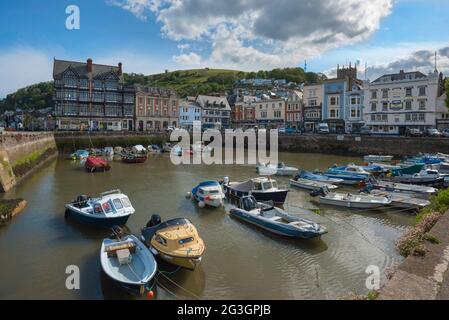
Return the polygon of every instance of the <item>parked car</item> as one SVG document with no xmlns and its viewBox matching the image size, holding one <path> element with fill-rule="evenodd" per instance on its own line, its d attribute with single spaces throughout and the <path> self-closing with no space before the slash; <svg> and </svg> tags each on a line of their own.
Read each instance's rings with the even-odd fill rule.
<svg viewBox="0 0 449 320">
<path fill-rule="evenodd" d="M 406 136 L 417 137 L 421 137 L 423 136 L 423 132 L 418 129 L 413 129 L 407 128 L 406 132 L 405 133 Z"/>
<path fill-rule="evenodd" d="M 431 137 L 441 137 L 441 132 L 434 128 L 430 128 L 425 131 L 425 135 Z"/>
<path fill-rule="evenodd" d="M 370 127 L 366 126 L 362 126 L 364 127 L 361 127 L 359 132 L 361 136 L 362 135 L 371 135 L 371 131 Z"/>
<path fill-rule="evenodd" d="M 443 137 L 449 137 L 449 129 L 444 129 L 441 133 Z"/>
<path fill-rule="evenodd" d="M 320 134 L 329 134 L 330 132 L 329 128 L 327 123 L 319 123 L 318 125 L 317 132 Z"/>
</svg>

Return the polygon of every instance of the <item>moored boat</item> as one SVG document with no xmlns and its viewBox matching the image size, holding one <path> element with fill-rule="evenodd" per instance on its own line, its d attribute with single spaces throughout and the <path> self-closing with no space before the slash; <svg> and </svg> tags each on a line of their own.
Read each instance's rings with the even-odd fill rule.
<svg viewBox="0 0 449 320">
<path fill-rule="evenodd" d="M 129 291 L 137 291 L 141 296 L 146 292 L 148 283 L 153 279 L 157 271 L 157 263 L 154 257 L 141 241 L 133 235 L 119 236 L 118 234 L 116 238 L 107 238 L 103 240 L 100 252 L 100 259 L 103 272 L 111 279 Z"/>
<path fill-rule="evenodd" d="M 285 163 L 281 162 L 277 164 L 268 164 L 262 163 L 258 165 L 256 169 L 258 174 L 261 175 L 272 175 L 287 176 L 291 176 L 298 172 L 298 168 L 285 165 Z"/>
<path fill-rule="evenodd" d="M 154 255 L 158 256 L 163 260 L 167 262 L 193 271 L 200 263 L 205 250 L 205 246 L 204 242 L 200 237 L 196 228 L 188 219 L 180 218 L 169 220 L 165 222 L 161 222 L 161 218 L 157 215 L 153 215 L 145 228 L 142 229 L 142 239 Z"/>
<path fill-rule="evenodd" d="M 359 194 L 346 193 L 338 192 L 331 192 L 325 187 L 317 191 L 312 191 L 311 195 L 315 197 L 319 197 L 320 204 L 325 204 L 342 207 L 352 208 L 369 209 L 373 209 L 383 207 L 388 205 L 391 203 L 391 199 L 383 196 L 379 196 Z"/>
<path fill-rule="evenodd" d="M 89 155 L 89 151 L 85 150 L 78 150 L 71 154 L 70 154 L 69 158 L 73 160 L 83 160 L 87 159 Z"/>
<path fill-rule="evenodd" d="M 89 156 L 86 161 L 85 163 L 85 167 L 87 171 L 92 172 L 102 172 L 109 171 L 111 167 L 105 159 L 101 157 L 95 156 Z"/>
<path fill-rule="evenodd" d="M 395 182 L 407 184 L 423 185 L 430 186 L 440 186 L 444 184 L 445 177 L 440 175 L 438 171 L 432 170 L 423 170 L 418 173 L 412 174 L 405 174 L 396 176 L 392 179 Z"/>
<path fill-rule="evenodd" d="M 148 157 L 146 154 L 141 154 L 130 153 L 122 155 L 122 162 L 127 163 L 143 163 L 147 161 Z"/>
<path fill-rule="evenodd" d="M 151 145 L 149 145 L 147 149 L 148 151 L 148 153 L 153 154 L 158 154 L 162 153 L 162 148 L 157 145 L 153 144 Z"/>
<path fill-rule="evenodd" d="M 233 197 L 238 199 L 244 196 L 253 195 L 257 201 L 272 201 L 276 204 L 284 204 L 289 190 L 283 189 L 278 188 L 277 181 L 273 179 L 266 177 L 259 177 L 248 180 L 244 182 L 229 182 L 227 177 L 224 180 L 223 187 L 225 192 L 228 196 Z"/>
<path fill-rule="evenodd" d="M 329 190 L 333 190 L 338 188 L 338 187 L 334 185 L 312 180 L 304 179 L 303 179 L 298 176 L 297 176 L 292 179 L 290 179 L 290 185 L 294 186 L 298 188 L 311 191 L 316 190 L 317 190 L 323 187 L 327 187 Z"/>
<path fill-rule="evenodd" d="M 223 201 L 225 197 L 225 195 L 219 182 L 210 180 L 212 181 L 206 181 L 202 182 L 193 188 L 191 192 L 191 197 L 197 201 L 200 208 L 201 207 L 210 206 L 215 208 L 223 205 Z"/>
<path fill-rule="evenodd" d="M 230 210 L 230 215 L 249 223 L 276 234 L 293 238 L 306 239 L 318 237 L 328 232 L 326 228 L 310 220 L 294 216 L 279 208 L 274 207 L 273 205 L 259 202 L 252 196 L 245 196 L 240 199 L 239 206 Z M 301 213 L 308 214 L 312 214 L 314 213 L 302 208 Z"/>
<path fill-rule="evenodd" d="M 298 178 L 305 179 L 313 181 L 322 182 L 327 184 L 338 185 L 344 182 L 344 180 L 343 179 L 335 178 L 331 178 L 327 176 L 321 174 L 308 172 L 304 170 L 301 170 L 297 176 Z"/>
<path fill-rule="evenodd" d="M 425 165 L 423 164 L 413 164 L 399 163 L 400 168 L 398 169 L 393 169 L 391 170 L 394 177 L 395 176 L 409 174 L 413 174 L 418 173 L 422 170 L 424 169 Z"/>
<path fill-rule="evenodd" d="M 163 152 L 170 153 L 173 148 L 173 145 L 171 143 L 167 142 L 163 144 L 162 149 Z"/>
<path fill-rule="evenodd" d="M 390 204 L 391 207 L 407 209 L 415 210 L 419 210 L 424 208 L 429 205 L 430 205 L 430 201 L 423 199 L 416 198 L 416 197 L 399 192 L 394 192 L 384 191 L 373 189 L 375 190 L 371 190 L 370 194 L 376 196 L 386 197 L 392 200 Z"/>
<path fill-rule="evenodd" d="M 376 189 L 376 190 L 400 193 L 411 196 L 420 198 L 427 199 L 431 196 L 436 194 L 438 191 L 438 189 L 431 187 L 419 185 L 396 183 L 392 181 L 373 179 L 375 178 L 371 178 L 366 182 L 366 186 L 371 189 Z"/>
<path fill-rule="evenodd" d="M 391 162 L 393 158 L 393 156 L 389 155 L 365 155 L 364 158 L 365 161 L 370 162 Z"/>
<path fill-rule="evenodd" d="M 99 197 L 94 198 L 83 195 L 79 196 L 71 202 L 65 205 L 65 217 L 69 218 L 81 223 L 98 227 L 108 227 L 125 225 L 130 217 L 135 211 L 128 197 L 119 190 L 114 190 L 102 193 Z"/>
</svg>

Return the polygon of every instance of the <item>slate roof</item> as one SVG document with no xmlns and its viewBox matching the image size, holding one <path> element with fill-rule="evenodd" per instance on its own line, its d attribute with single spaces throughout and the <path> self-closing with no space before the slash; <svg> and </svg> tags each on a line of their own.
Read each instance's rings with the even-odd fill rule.
<svg viewBox="0 0 449 320">
<path fill-rule="evenodd" d="M 401 72 L 393 74 L 388 74 L 384 75 L 373 81 L 373 83 L 378 83 L 392 81 L 411 80 L 424 79 L 428 77 L 422 73 L 418 71 L 409 72 L 405 72 L 401 71 Z"/>
<path fill-rule="evenodd" d="M 79 77 L 84 78 L 88 78 L 87 67 L 87 62 L 80 62 L 60 60 L 54 59 L 53 72 L 53 79 L 60 79 L 65 71 L 70 68 L 77 73 Z M 112 72 L 117 73 L 117 77 L 120 70 L 118 66 L 112 66 L 96 64 L 92 64 L 92 77 L 98 79 L 104 77 Z"/>
</svg>

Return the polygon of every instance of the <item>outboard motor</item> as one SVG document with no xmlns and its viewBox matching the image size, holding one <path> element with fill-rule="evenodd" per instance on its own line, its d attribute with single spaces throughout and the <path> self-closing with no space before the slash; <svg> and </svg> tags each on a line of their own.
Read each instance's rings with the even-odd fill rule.
<svg viewBox="0 0 449 320">
<path fill-rule="evenodd" d="M 228 185 L 230 180 L 229 181 L 229 177 L 224 177 L 223 181 L 223 185 L 226 185 L 224 186 Z"/>
<path fill-rule="evenodd" d="M 311 191 L 310 194 L 310 196 L 315 197 L 321 196 L 325 196 L 326 194 L 324 189 L 323 188 L 319 188 L 319 189 Z"/>
<path fill-rule="evenodd" d="M 147 228 L 153 227 L 158 225 L 161 224 L 162 221 L 160 215 L 156 214 L 155 214 L 151 216 L 151 218 L 146 225 Z"/>
</svg>

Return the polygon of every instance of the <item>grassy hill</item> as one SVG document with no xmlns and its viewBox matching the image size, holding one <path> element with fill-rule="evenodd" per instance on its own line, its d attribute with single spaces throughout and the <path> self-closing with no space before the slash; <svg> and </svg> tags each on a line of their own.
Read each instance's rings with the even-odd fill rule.
<svg viewBox="0 0 449 320">
<path fill-rule="evenodd" d="M 285 79 L 290 82 L 303 83 L 314 83 L 319 82 L 325 78 L 325 76 L 311 72 L 306 73 L 302 68 L 296 68 L 276 69 L 269 71 L 247 72 L 233 70 L 211 69 L 206 68 L 168 72 L 153 75 L 133 74 L 124 74 L 125 82 L 129 85 L 137 83 L 144 85 L 152 86 L 167 87 L 176 90 L 181 97 L 189 95 L 195 96 L 199 94 L 207 94 L 223 92 L 229 92 L 232 88 L 235 81 L 243 78 Z M 33 108 L 37 109 L 53 106 L 52 98 L 53 94 L 53 89 L 52 82 L 44 82 L 20 89 L 14 93 L 10 94 L 4 99 L 0 101 L 0 111 L 9 110 L 15 110 L 16 108 L 27 109 Z"/>
</svg>

